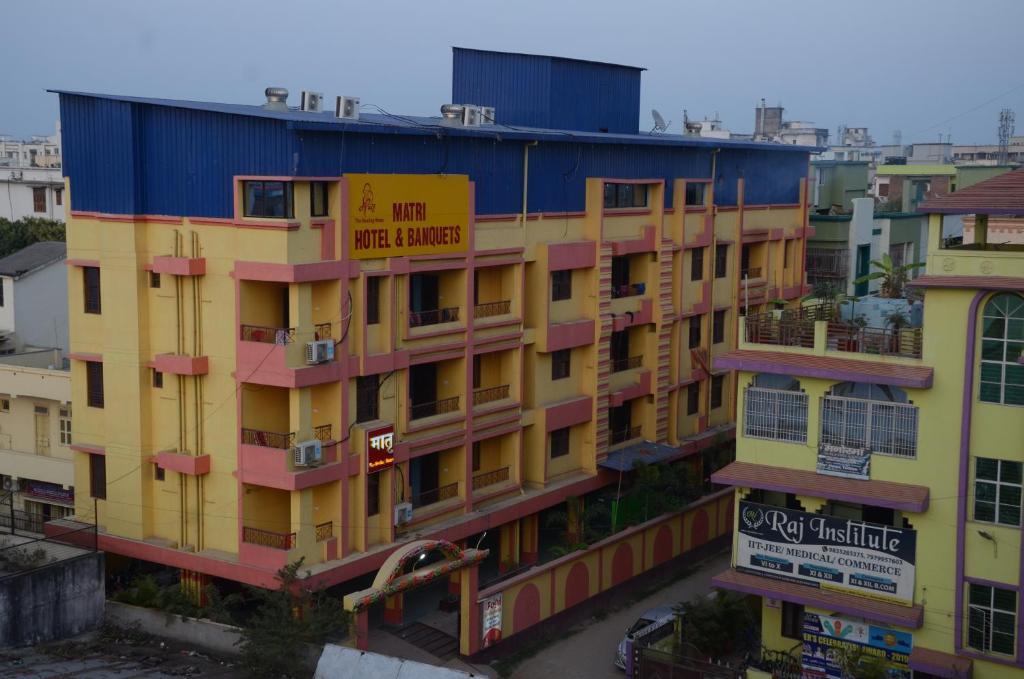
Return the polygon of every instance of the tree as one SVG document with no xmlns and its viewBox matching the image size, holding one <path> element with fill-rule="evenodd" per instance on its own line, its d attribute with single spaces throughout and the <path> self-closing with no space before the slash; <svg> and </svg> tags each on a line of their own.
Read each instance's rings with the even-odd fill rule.
<svg viewBox="0 0 1024 679">
<path fill-rule="evenodd" d="M 320 645 L 347 627 L 349 616 L 338 600 L 328 597 L 323 590 L 307 588 L 301 581 L 299 575 L 304 558 L 277 571 L 277 578 L 281 584 L 280 589 L 270 590 L 252 588 L 251 592 L 255 605 L 254 612 L 242 631 L 240 645 L 244 663 L 252 675 L 258 677 L 292 677 L 304 675 L 303 654 L 308 644 Z"/>
<path fill-rule="evenodd" d="M 885 298 L 901 298 L 910 272 L 926 265 L 922 262 L 918 262 L 900 265 L 895 265 L 888 253 L 882 255 L 881 260 L 872 260 L 871 263 L 877 270 L 853 280 L 855 284 L 881 279 L 879 296 Z"/>
<path fill-rule="evenodd" d="M 752 640 L 749 632 L 757 627 L 757 620 L 745 596 L 719 590 L 713 596 L 701 595 L 681 604 L 677 608 L 681 641 L 696 648 L 706 659 L 721 660 L 744 651 Z"/>
<path fill-rule="evenodd" d="M 863 647 L 852 650 L 848 648 L 836 648 L 836 661 L 840 668 L 844 679 L 888 679 L 889 675 L 888 671 L 889 667 L 887 661 L 883 658 L 865 653 Z"/>
<path fill-rule="evenodd" d="M 65 241 L 65 224 L 60 221 L 35 217 L 26 217 L 13 222 L 4 218 L 0 218 L 0 257 L 8 255 L 36 242 L 43 241 Z"/>
</svg>

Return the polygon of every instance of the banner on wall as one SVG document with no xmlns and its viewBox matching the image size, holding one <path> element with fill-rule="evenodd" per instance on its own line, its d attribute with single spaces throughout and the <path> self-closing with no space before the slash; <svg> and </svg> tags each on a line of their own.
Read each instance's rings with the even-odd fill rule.
<svg viewBox="0 0 1024 679">
<path fill-rule="evenodd" d="M 817 473 L 840 477 L 867 480 L 870 475 L 870 451 L 866 448 L 855 448 L 825 443 L 819 443 L 817 461 Z"/>
<path fill-rule="evenodd" d="M 909 656 L 912 649 L 912 635 L 901 631 L 837 617 L 804 613 L 802 634 L 803 642 L 802 664 L 805 677 L 821 677 L 829 679 L 844 679 L 842 664 L 844 652 L 849 655 L 884 659 L 888 678 L 893 679 L 910 679 Z"/>
<path fill-rule="evenodd" d="M 469 208 L 469 176 L 462 175 L 348 174 L 348 206 L 349 256 L 353 259 L 381 258 L 425 254 L 458 253 L 468 250 Z"/>
<path fill-rule="evenodd" d="M 736 562 L 738 570 L 839 590 L 870 597 L 912 603 L 915 577 L 916 531 L 798 511 L 741 500 Z"/>
<path fill-rule="evenodd" d="M 502 594 L 500 592 L 483 600 L 482 604 L 482 648 L 486 648 L 497 643 L 501 640 L 502 632 Z"/>
</svg>

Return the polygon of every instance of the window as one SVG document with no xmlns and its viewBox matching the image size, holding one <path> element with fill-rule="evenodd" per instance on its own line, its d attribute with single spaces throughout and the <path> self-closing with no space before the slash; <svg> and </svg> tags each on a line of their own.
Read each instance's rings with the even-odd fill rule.
<svg viewBox="0 0 1024 679">
<path fill-rule="evenodd" d="M 728 245 L 718 244 L 720 245 L 716 245 L 715 254 L 715 278 L 723 278 L 727 276 L 728 262 L 727 256 L 728 254 Z"/>
<path fill-rule="evenodd" d="M 699 247 L 691 250 L 691 262 L 690 281 L 697 281 L 702 280 L 703 276 L 705 247 Z"/>
<path fill-rule="evenodd" d="M 63 206 L 62 194 L 63 196 L 63 189 L 57 187 L 54 191 L 54 199 L 55 205 L 59 206 Z"/>
<path fill-rule="evenodd" d="M 87 402 L 88 406 L 98 408 L 104 408 L 103 364 L 101 362 L 87 361 L 86 366 L 87 396 Z"/>
<path fill-rule="evenodd" d="M 710 408 L 715 409 L 721 407 L 723 403 L 723 391 L 725 379 L 725 375 L 716 375 L 712 377 L 711 384 L 711 401 Z"/>
<path fill-rule="evenodd" d="M 552 272 L 551 277 L 551 301 L 569 300 L 572 296 L 572 270 L 561 270 Z"/>
<path fill-rule="evenodd" d="M 552 381 L 569 378 L 571 369 L 571 349 L 563 349 L 551 353 L 551 377 Z"/>
<path fill-rule="evenodd" d="M 155 464 L 154 467 L 154 480 L 163 482 L 165 479 L 165 469 Z"/>
<path fill-rule="evenodd" d="M 809 398 L 807 394 L 802 392 L 798 381 L 784 376 L 758 375 L 753 384 L 746 389 L 744 401 L 744 437 L 801 443 L 806 443 Z"/>
<path fill-rule="evenodd" d="M 1012 590 L 970 583 L 969 588 L 968 633 L 968 646 L 981 651 L 1010 655 L 1014 655 L 1016 616 L 1016 593 Z"/>
<path fill-rule="evenodd" d="M 566 427 L 552 431 L 549 435 L 550 441 L 550 457 L 552 459 L 568 455 L 569 451 L 570 437 L 571 428 Z"/>
<path fill-rule="evenodd" d="M 802 640 L 804 608 L 805 606 L 784 601 L 782 603 L 781 626 L 781 636 L 792 639 L 798 640 Z"/>
<path fill-rule="evenodd" d="M 726 310 L 719 310 L 714 312 L 713 321 L 713 343 L 717 344 L 724 342 L 725 336 Z"/>
<path fill-rule="evenodd" d="M 310 213 L 312 217 L 325 217 L 328 213 L 328 184 L 325 182 L 310 182 Z"/>
<path fill-rule="evenodd" d="M 794 241 L 790 239 L 786 239 L 784 242 L 784 268 L 789 269 L 793 267 L 793 251 Z"/>
<path fill-rule="evenodd" d="M 377 375 L 369 375 L 357 377 L 357 406 L 356 421 L 357 423 L 379 419 L 379 384 Z"/>
<path fill-rule="evenodd" d="M 698 316 L 689 318 L 689 331 L 688 348 L 692 349 L 701 347 L 701 318 Z"/>
<path fill-rule="evenodd" d="M 1024 367 L 1018 361 L 1024 352 L 1024 297 L 1007 293 L 994 296 L 984 307 L 980 373 L 980 401 L 1010 405 L 1024 405 Z"/>
<path fill-rule="evenodd" d="M 687 183 L 685 189 L 685 206 L 705 206 L 705 195 L 706 183 Z"/>
<path fill-rule="evenodd" d="M 90 497 L 101 499 L 106 499 L 106 479 L 105 456 L 97 454 L 89 454 L 90 486 Z"/>
<path fill-rule="evenodd" d="M 1016 526 L 1021 525 L 1022 483 L 1022 462 L 981 458 L 977 458 L 975 472 L 974 520 Z"/>
<path fill-rule="evenodd" d="M 68 406 L 59 409 L 59 440 L 61 445 L 68 446 L 72 445 L 71 422 L 71 408 Z"/>
<path fill-rule="evenodd" d="M 472 360 L 472 389 L 481 389 L 482 359 L 480 354 L 474 354 Z"/>
<path fill-rule="evenodd" d="M 152 372 L 152 386 L 155 388 L 163 388 L 163 373 L 154 369 Z"/>
<path fill-rule="evenodd" d="M 898 389 L 868 385 L 854 385 L 848 388 L 849 382 L 832 388 L 832 394 L 822 397 L 822 417 L 821 442 L 853 448 L 867 448 L 874 453 L 909 458 L 916 457 L 918 422 L 918 408 L 905 400 L 905 394 Z"/>
<path fill-rule="evenodd" d="M 374 473 L 367 476 L 367 516 L 375 516 L 379 514 L 380 510 L 380 473 Z"/>
<path fill-rule="evenodd" d="M 0 412 L 9 413 L 10 411 L 10 398 L 2 398 L 0 401 Z"/>
<path fill-rule="evenodd" d="M 687 387 L 687 415 L 693 415 L 698 413 L 699 409 L 700 383 L 698 382 L 692 382 Z"/>
<path fill-rule="evenodd" d="M 367 286 L 366 313 L 366 323 L 370 325 L 380 324 L 380 304 L 379 306 L 381 277 L 377 276 L 371 276 L 366 279 Z"/>
<path fill-rule="evenodd" d="M 481 465 L 481 442 L 477 441 L 472 444 L 472 472 L 479 472 Z"/>
<path fill-rule="evenodd" d="M 161 277 L 160 273 L 150 271 L 149 282 L 151 288 L 155 288 L 157 289 L 161 287 Z"/>
<path fill-rule="evenodd" d="M 83 273 L 84 293 L 84 313 L 101 314 L 100 276 L 100 268 L 87 266 L 82 268 Z"/>
<path fill-rule="evenodd" d="M 606 183 L 604 187 L 604 208 L 623 208 L 646 207 L 648 203 L 648 187 L 642 184 Z"/>
<path fill-rule="evenodd" d="M 273 181 L 244 181 L 244 216 L 262 218 L 292 218 L 294 213 L 293 208 L 293 188 L 291 182 Z"/>
<path fill-rule="evenodd" d="M 46 213 L 46 187 L 32 187 L 33 199 L 33 208 L 36 213 Z"/>
<path fill-rule="evenodd" d="M 0 278 L 0 307 L 4 307 L 4 290 L 5 286 L 4 283 L 4 279 Z"/>
</svg>

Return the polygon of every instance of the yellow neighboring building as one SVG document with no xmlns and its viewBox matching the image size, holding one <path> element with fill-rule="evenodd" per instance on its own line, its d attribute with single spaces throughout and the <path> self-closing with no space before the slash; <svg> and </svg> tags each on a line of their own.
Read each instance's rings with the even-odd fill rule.
<svg viewBox="0 0 1024 679">
<path fill-rule="evenodd" d="M 924 329 L 864 329 L 849 333 L 824 310 L 810 306 L 794 317 L 748 316 L 742 325 L 740 346 L 713 364 L 738 370 L 737 461 L 712 475 L 715 481 L 736 487 L 733 568 L 714 579 L 719 587 L 761 596 L 763 644 L 770 649 L 793 652 L 813 676 L 837 676 L 830 649 L 845 647 L 888 658 L 894 676 L 1005 678 L 1021 676 L 1024 665 L 1024 562 L 1021 503 L 1024 454 L 1024 251 L 1020 246 L 988 243 L 985 226 L 990 215 L 1024 215 L 1024 173 L 1017 170 L 921 205 L 929 216 L 927 271 L 910 284 L 924 293 Z M 975 242 L 948 248 L 943 239 L 943 214 L 977 214 Z"/>
</svg>

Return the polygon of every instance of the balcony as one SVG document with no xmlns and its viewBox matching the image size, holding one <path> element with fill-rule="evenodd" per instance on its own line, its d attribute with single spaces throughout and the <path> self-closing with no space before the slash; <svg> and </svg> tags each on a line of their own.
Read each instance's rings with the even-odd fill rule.
<svg viewBox="0 0 1024 679">
<path fill-rule="evenodd" d="M 241 441 L 243 445 L 250 445 L 283 450 L 289 450 L 295 446 L 296 436 L 296 432 L 283 433 L 245 428 L 241 429 Z"/>
<path fill-rule="evenodd" d="M 834 308 L 821 305 L 804 307 L 797 310 L 782 310 L 777 313 L 748 315 L 745 320 L 745 341 L 749 343 L 782 346 L 814 348 L 815 320 L 831 320 L 834 316 Z"/>
<path fill-rule="evenodd" d="M 826 346 L 832 351 L 922 358 L 923 328 L 904 328 L 898 329 L 863 327 L 842 323 L 828 323 Z"/>
<path fill-rule="evenodd" d="M 638 426 L 634 426 L 623 429 L 613 430 L 610 433 L 610 441 L 611 445 L 614 445 L 641 438 L 642 434 L 642 427 Z"/>
<path fill-rule="evenodd" d="M 415 420 L 459 411 L 459 397 L 456 396 L 433 401 L 418 403 L 412 403 L 411 408 L 411 420 Z"/>
<path fill-rule="evenodd" d="M 245 526 L 243 529 L 242 541 L 246 543 L 277 550 L 286 551 L 295 547 L 296 541 L 296 535 L 294 532 L 288 533 L 281 533 Z"/>
<path fill-rule="evenodd" d="M 508 481 L 510 476 L 510 468 L 507 466 L 498 469 L 474 475 L 472 481 L 472 486 L 474 491 L 487 487 L 503 483 Z"/>
<path fill-rule="evenodd" d="M 412 498 L 412 506 L 416 509 L 436 504 L 459 497 L 458 492 L 459 482 L 454 482 L 437 488 L 421 492 Z"/>
<path fill-rule="evenodd" d="M 613 299 L 619 299 L 640 296 L 644 295 L 646 291 L 646 283 L 631 283 L 631 284 L 612 285 L 611 295 Z"/>
<path fill-rule="evenodd" d="M 632 357 L 613 359 L 612 362 L 612 372 L 617 373 L 642 367 L 642 356 L 632 356 Z"/>
<path fill-rule="evenodd" d="M 843 281 L 848 277 L 848 271 L 849 251 L 845 249 L 808 248 L 806 258 L 806 270 L 809 283 Z"/>
<path fill-rule="evenodd" d="M 240 327 L 240 337 L 242 341 L 281 345 L 291 344 L 294 341 L 296 329 L 242 324 Z"/>
<path fill-rule="evenodd" d="M 836 320 L 833 308 L 825 306 L 811 306 L 795 310 L 784 310 L 779 313 L 748 315 L 745 320 L 745 341 L 754 344 L 809 348 L 815 347 L 816 322 L 825 320 L 825 347 L 831 351 L 911 358 L 922 358 L 923 328 L 884 328 L 864 327 Z"/>
<path fill-rule="evenodd" d="M 473 405 L 474 407 L 510 398 L 510 385 L 507 384 L 494 387 L 488 387 L 475 389 L 473 393 Z"/>
<path fill-rule="evenodd" d="M 762 277 L 762 267 L 746 267 L 741 270 L 741 279 L 758 279 Z"/>
<path fill-rule="evenodd" d="M 453 323 L 459 321 L 459 307 L 449 307 L 438 309 L 409 312 L 409 324 L 410 328 L 415 328 L 436 325 L 444 323 Z"/>
<path fill-rule="evenodd" d="M 333 537 L 333 521 L 328 521 L 315 525 L 315 542 L 320 543 L 326 541 Z"/>
<path fill-rule="evenodd" d="M 498 316 L 506 315 L 511 313 L 511 300 L 503 300 L 474 305 L 474 317 L 478 319 L 487 318 Z"/>
<path fill-rule="evenodd" d="M 262 385 L 293 388 L 316 385 L 337 380 L 340 376 L 340 365 L 338 360 L 323 360 L 311 363 L 311 341 L 332 340 L 332 327 L 330 323 L 318 323 L 301 328 L 244 324 L 239 325 L 239 340 L 236 356 L 237 374 L 244 376 L 244 381 Z M 321 345 L 319 351 L 325 351 L 319 358 L 327 358 L 326 348 Z"/>
</svg>

